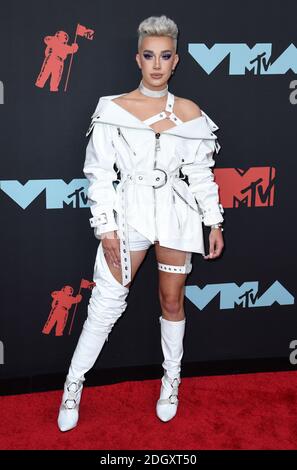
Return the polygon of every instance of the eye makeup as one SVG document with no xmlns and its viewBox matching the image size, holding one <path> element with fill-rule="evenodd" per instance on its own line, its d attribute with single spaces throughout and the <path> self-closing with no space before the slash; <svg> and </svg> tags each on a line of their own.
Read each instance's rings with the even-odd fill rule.
<svg viewBox="0 0 297 470">
<path fill-rule="evenodd" d="M 172 55 L 171 51 L 163 51 L 161 54 L 161 58 L 165 60 L 169 60 L 172 56 Z M 143 57 L 147 60 L 149 60 L 155 56 L 155 54 L 151 51 L 144 51 L 143 53 Z"/>
</svg>

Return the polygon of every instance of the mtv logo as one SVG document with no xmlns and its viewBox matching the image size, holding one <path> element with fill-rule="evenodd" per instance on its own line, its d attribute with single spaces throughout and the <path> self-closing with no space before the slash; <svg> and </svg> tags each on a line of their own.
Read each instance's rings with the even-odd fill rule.
<svg viewBox="0 0 297 470">
<path fill-rule="evenodd" d="M 220 169 L 215 169 L 214 172 L 216 181 L 220 188 L 220 199 L 223 207 L 230 208 L 237 208 L 242 206 L 253 207 L 267 207 L 275 205 L 274 204 L 275 167 L 253 167 L 246 170 L 238 168 Z"/>
</svg>

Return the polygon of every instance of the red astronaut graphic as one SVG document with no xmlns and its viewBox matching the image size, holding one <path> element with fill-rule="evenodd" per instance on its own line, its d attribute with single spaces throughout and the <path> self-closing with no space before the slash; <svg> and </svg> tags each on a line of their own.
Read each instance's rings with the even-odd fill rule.
<svg viewBox="0 0 297 470">
<path fill-rule="evenodd" d="M 53 298 L 52 305 L 52 309 L 42 331 L 45 334 L 49 334 L 56 324 L 56 329 L 55 336 L 62 336 L 65 327 L 67 322 L 69 311 L 73 304 L 79 303 L 82 299 L 82 295 L 80 294 L 73 296 L 73 288 L 70 286 L 65 286 L 59 291 L 55 291 L 50 294 Z"/>
<path fill-rule="evenodd" d="M 69 37 L 67 33 L 63 31 L 57 31 L 54 36 L 45 36 L 44 41 L 47 46 L 45 50 L 45 58 L 41 68 L 41 70 L 35 83 L 37 87 L 43 88 L 48 78 L 50 77 L 50 91 L 57 92 L 61 80 L 64 67 L 64 62 L 68 55 L 71 54 L 71 58 L 68 71 L 66 83 L 64 90 L 65 92 L 66 90 L 73 58 L 73 54 L 77 52 L 79 47 L 76 41 L 77 36 L 83 37 L 89 40 L 93 40 L 94 34 L 94 30 L 86 27 L 78 23 L 76 29 L 74 41 L 72 45 L 68 45 Z"/>
<path fill-rule="evenodd" d="M 59 31 L 53 36 L 45 36 L 44 41 L 47 46 L 45 50 L 45 58 L 38 77 L 35 83 L 36 86 L 43 88 L 48 78 L 51 76 L 50 81 L 50 91 L 57 92 L 62 75 L 64 66 L 64 61 L 68 54 L 76 53 L 78 49 L 78 44 L 74 42 L 72 45 L 68 45 L 69 35 L 63 31 Z"/>
<path fill-rule="evenodd" d="M 62 336 L 64 332 L 67 322 L 70 308 L 75 304 L 75 311 L 74 311 L 69 332 L 70 335 L 73 324 L 76 310 L 77 306 L 82 300 L 82 296 L 80 293 L 81 289 L 84 288 L 92 289 L 96 284 L 95 282 L 91 282 L 82 278 L 80 285 L 79 293 L 75 296 L 73 296 L 73 288 L 67 285 L 63 287 L 60 291 L 54 291 L 50 294 L 53 298 L 52 304 L 52 308 L 47 320 L 43 328 L 42 333 L 49 334 L 56 324 L 55 336 Z"/>
</svg>

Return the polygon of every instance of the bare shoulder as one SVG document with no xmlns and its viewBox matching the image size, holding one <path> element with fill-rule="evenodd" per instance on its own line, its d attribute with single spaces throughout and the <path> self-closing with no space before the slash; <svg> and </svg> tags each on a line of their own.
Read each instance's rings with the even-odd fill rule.
<svg viewBox="0 0 297 470">
<path fill-rule="evenodd" d="M 135 100 L 137 98 L 137 94 L 134 89 L 133 91 L 123 94 L 117 97 L 112 99 L 113 101 L 121 103 L 128 103 Z"/>
<path fill-rule="evenodd" d="M 193 101 L 189 99 L 179 97 L 175 96 L 175 112 L 185 121 L 197 118 L 198 117 L 202 116 L 202 113 L 200 108 L 198 104 L 197 104 Z"/>
</svg>

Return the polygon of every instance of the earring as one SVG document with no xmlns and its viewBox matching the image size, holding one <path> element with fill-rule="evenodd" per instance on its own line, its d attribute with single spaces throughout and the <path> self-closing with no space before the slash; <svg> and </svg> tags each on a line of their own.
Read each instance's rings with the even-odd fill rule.
<svg viewBox="0 0 297 470">
<path fill-rule="evenodd" d="M 172 76 L 174 73 L 175 69 L 172 69 L 171 74 Z"/>
</svg>

